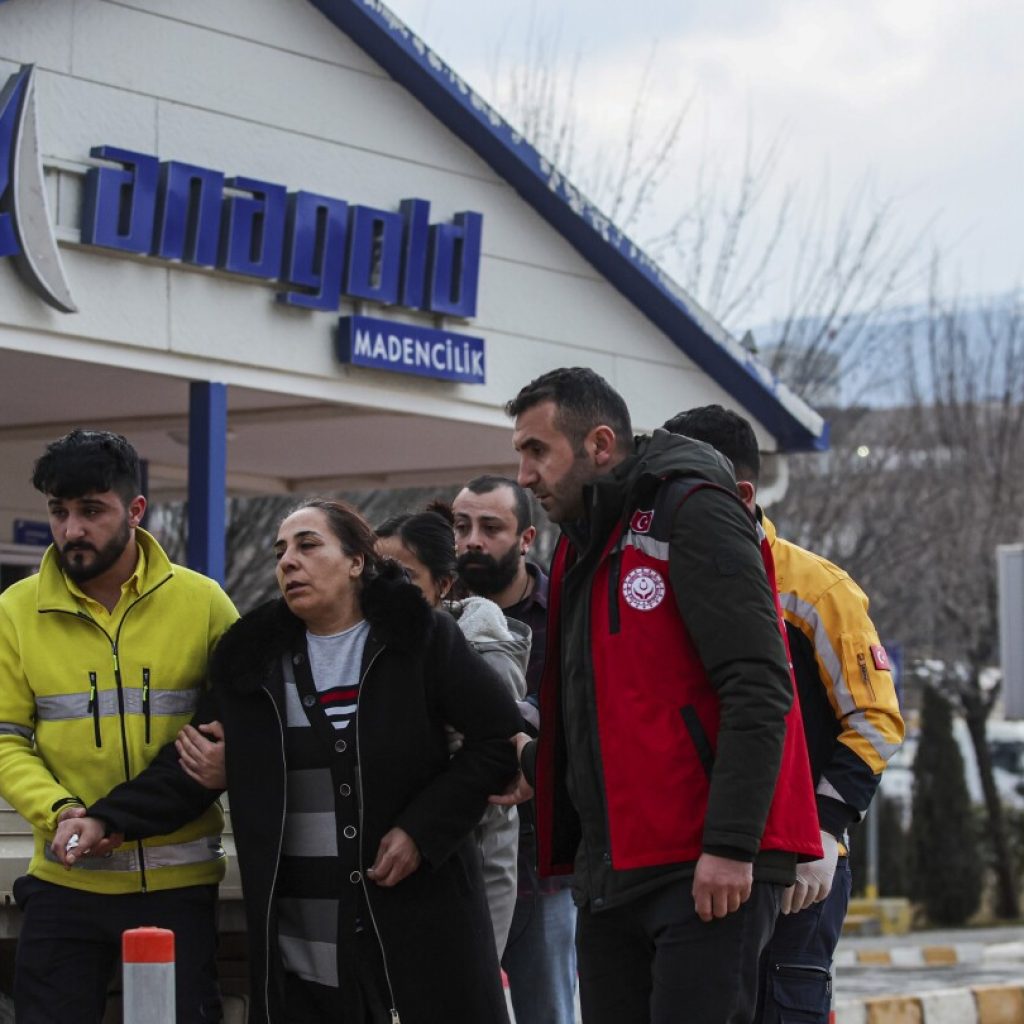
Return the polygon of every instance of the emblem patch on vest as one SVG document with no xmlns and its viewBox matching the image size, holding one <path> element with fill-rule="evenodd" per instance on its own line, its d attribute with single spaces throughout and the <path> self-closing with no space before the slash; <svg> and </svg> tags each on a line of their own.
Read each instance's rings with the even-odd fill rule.
<svg viewBox="0 0 1024 1024">
<path fill-rule="evenodd" d="M 623 596 L 630 607 L 642 611 L 652 610 L 658 606 L 665 597 L 666 587 L 661 575 L 654 569 L 647 567 L 638 567 L 629 572 L 623 580 L 622 589 Z"/>
<path fill-rule="evenodd" d="M 645 534 L 649 532 L 653 521 L 654 509 L 650 510 L 636 510 L 634 513 L 630 522 L 629 528 L 633 533 Z"/>
</svg>

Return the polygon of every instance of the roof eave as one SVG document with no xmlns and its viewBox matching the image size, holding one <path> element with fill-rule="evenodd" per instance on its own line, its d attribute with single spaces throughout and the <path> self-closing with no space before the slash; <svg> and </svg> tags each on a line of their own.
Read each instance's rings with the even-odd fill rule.
<svg viewBox="0 0 1024 1024">
<path fill-rule="evenodd" d="M 483 159 L 625 297 L 650 319 L 680 350 L 748 410 L 776 438 L 780 451 L 808 451 L 828 449 L 828 432 L 825 420 L 740 346 L 717 322 L 691 299 L 653 261 L 567 180 L 397 17 L 379 0 L 310 0 L 314 5 L 449 129 Z"/>
</svg>

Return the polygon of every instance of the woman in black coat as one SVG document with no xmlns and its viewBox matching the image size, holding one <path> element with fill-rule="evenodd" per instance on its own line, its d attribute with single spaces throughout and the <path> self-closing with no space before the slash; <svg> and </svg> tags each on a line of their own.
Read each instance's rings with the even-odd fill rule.
<svg viewBox="0 0 1024 1024">
<path fill-rule="evenodd" d="M 211 662 L 211 689 L 192 724 L 221 721 L 233 825 L 246 904 L 251 993 L 250 1021 L 291 1022 L 333 1019 L 345 1024 L 489 1024 L 508 1021 L 476 850 L 471 835 L 492 793 L 501 792 L 517 772 L 511 737 L 521 726 L 514 703 L 482 658 L 470 649 L 452 617 L 432 611 L 396 566 L 376 563 L 373 534 L 359 515 L 341 503 L 315 499 L 283 521 L 275 545 L 282 598 L 250 612 L 224 635 Z M 122 833 L 129 839 L 168 832 L 198 815 L 217 795 L 187 776 L 169 745 L 144 773 L 117 788 L 57 835 L 53 850 L 69 862 L 88 853 L 102 835 Z M 443 727 L 447 721 L 467 737 L 464 747 L 450 759 Z M 71 832 L 81 835 L 78 850 L 65 852 Z"/>
</svg>

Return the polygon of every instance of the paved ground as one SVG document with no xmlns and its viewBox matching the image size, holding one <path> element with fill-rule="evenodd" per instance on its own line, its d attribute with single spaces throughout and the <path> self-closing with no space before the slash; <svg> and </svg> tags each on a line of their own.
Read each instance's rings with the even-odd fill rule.
<svg viewBox="0 0 1024 1024">
<path fill-rule="evenodd" d="M 835 994 L 840 999 L 885 995 L 897 995 L 979 985 L 1018 984 L 1024 982 L 1024 959 L 1016 958 L 1003 960 L 981 959 L 983 948 L 1024 942 L 1024 926 L 1006 926 L 996 928 L 919 931 L 903 936 L 856 937 L 841 940 L 840 950 L 891 950 L 931 946 L 952 946 L 968 957 L 968 962 L 954 964 L 913 967 L 860 965 L 839 967 L 835 973 Z"/>
<path fill-rule="evenodd" d="M 1020 984 L 1024 981 L 1024 962 L 997 964 L 980 963 L 909 968 L 887 967 L 850 967 L 839 969 L 835 974 L 834 991 L 837 999 L 859 998 L 882 995 L 903 995 L 952 988 L 966 988 L 979 985 Z"/>
<path fill-rule="evenodd" d="M 915 931 L 903 936 L 870 936 L 842 938 L 840 942 L 840 949 L 889 948 L 896 946 L 907 946 L 956 945 L 970 943 L 988 944 L 1024 941 L 1024 925 L 1008 925 L 997 927 Z"/>
<path fill-rule="evenodd" d="M 842 999 L 929 992 L 948 988 L 965 988 L 977 985 L 1024 984 L 1024 959 L 1012 959 L 1004 961 L 983 961 L 979 958 L 973 962 L 922 967 L 870 966 L 843 967 L 836 971 L 835 990 L 837 998 Z M 840 942 L 840 949 L 851 950 L 891 949 L 918 946 L 952 946 L 963 949 L 999 944 L 1024 942 L 1024 926 L 1006 926 L 995 928 L 917 931 L 904 936 L 884 936 L 845 938 Z"/>
</svg>

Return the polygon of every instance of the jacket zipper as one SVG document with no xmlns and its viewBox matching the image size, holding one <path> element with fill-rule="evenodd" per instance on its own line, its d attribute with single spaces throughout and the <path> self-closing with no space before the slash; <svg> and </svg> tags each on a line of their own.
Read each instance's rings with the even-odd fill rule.
<svg viewBox="0 0 1024 1024">
<path fill-rule="evenodd" d="M 117 687 L 120 725 L 123 749 L 126 781 L 131 781 L 131 769 L 128 742 L 124 692 L 119 659 L 119 645 L 120 635 L 128 615 L 144 600 L 167 582 L 172 577 L 167 576 L 153 587 L 141 595 L 127 607 L 118 625 L 114 640 L 112 642 L 115 672 L 115 682 Z M 145 853 L 143 840 L 137 840 L 136 844 L 139 860 L 140 883 L 142 892 L 148 892 L 146 876 Z M 146 742 L 148 742 L 148 717 L 146 727 Z"/>
<path fill-rule="evenodd" d="M 830 996 L 832 990 L 832 976 L 829 970 L 820 966 L 801 963 L 780 963 L 774 965 L 773 970 L 777 975 L 795 977 L 816 978 L 825 982 L 827 992 Z"/>
<path fill-rule="evenodd" d="M 355 724 L 357 771 L 356 776 L 358 800 L 360 881 L 371 920 L 381 953 L 385 976 L 389 991 L 391 1024 L 400 1024 L 400 1018 L 395 999 L 385 948 L 377 921 L 373 909 L 366 880 L 362 851 L 363 846 L 364 802 L 362 783 L 359 706 L 363 695 L 364 685 L 371 669 L 385 648 L 383 644 L 373 655 L 362 676 L 356 702 Z"/>
<path fill-rule="evenodd" d="M 278 840 L 274 863 L 274 868 L 265 916 L 264 1006 L 268 1023 L 270 1022 L 270 1002 L 269 998 L 270 978 L 270 932 L 274 895 L 279 870 L 284 831 L 286 826 L 287 802 L 287 785 L 285 785 L 285 799 L 282 805 L 281 815 L 278 832 Z M 263 690 L 269 699 L 279 726 L 280 762 L 283 770 L 287 776 L 287 766 L 284 742 L 284 724 L 276 702 L 268 687 L 262 686 Z"/>
<path fill-rule="evenodd" d="M 143 684 L 142 689 L 142 704 L 145 727 L 145 742 L 148 746 L 151 740 L 150 694 L 150 668 L 144 667 L 142 671 Z"/>
<path fill-rule="evenodd" d="M 621 576 L 622 550 L 617 546 L 610 556 L 609 573 L 609 591 L 608 595 L 609 603 L 609 633 L 613 635 L 620 632 L 619 588 Z"/>
<path fill-rule="evenodd" d="M 64 609 L 48 609 L 44 611 L 60 614 L 68 614 L 97 628 L 107 639 L 111 647 L 117 692 L 125 778 L 126 782 L 131 780 L 130 760 L 128 750 L 124 693 L 119 660 L 119 639 L 121 630 L 127 617 L 136 606 L 166 583 L 172 576 L 167 576 L 129 605 L 121 619 L 114 637 L 109 634 L 104 627 L 84 611 L 68 611 Z M 94 673 L 90 673 L 90 702 L 94 720 L 94 730 L 97 741 L 97 746 L 101 746 L 98 693 L 94 691 Z M 137 840 L 136 845 L 139 858 L 140 888 L 143 893 L 148 891 L 145 870 L 145 854 L 142 840 Z"/>
<path fill-rule="evenodd" d="M 604 835 L 607 848 L 601 852 L 601 864 L 610 868 L 612 864 L 610 823 L 604 784 L 603 763 L 597 726 L 596 693 L 585 682 L 581 696 L 586 710 L 588 725 L 588 736 L 585 742 L 589 759 L 594 766 L 594 779 L 597 789 L 598 800 L 602 807 L 604 823 Z M 595 881 L 591 866 L 595 864 L 592 845 L 581 819 L 581 840 L 584 846 L 588 880 L 587 885 L 595 907 L 599 909 L 605 904 L 602 885 L 602 896 L 594 893 Z M 592 571 L 586 574 L 580 596 L 584 606 L 582 621 L 590 623 L 594 576 L 598 570 L 601 559 L 599 555 L 597 564 Z M 585 554 L 578 554 L 573 566 L 565 565 L 562 578 L 561 611 L 562 621 L 559 626 L 563 644 L 566 636 L 565 619 L 567 612 L 566 589 L 567 579 L 571 568 L 578 569 L 585 561 Z M 584 647 L 584 666 L 586 679 L 594 681 L 593 652 L 588 642 Z M 580 784 L 578 773 L 572 770 L 573 759 L 569 758 L 568 770 L 573 773 L 577 788 L 581 793 L 587 791 L 586 779 Z M 562 674 L 562 688 L 566 685 L 564 672 Z"/>
<path fill-rule="evenodd" d="M 88 710 L 91 714 L 93 719 L 95 745 L 98 749 L 102 747 L 102 741 L 99 708 L 97 678 L 97 674 L 94 670 L 89 672 L 90 688 L 90 694 L 88 704 Z"/>
</svg>

